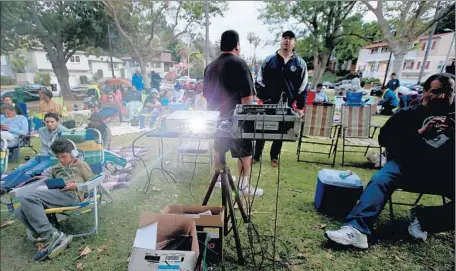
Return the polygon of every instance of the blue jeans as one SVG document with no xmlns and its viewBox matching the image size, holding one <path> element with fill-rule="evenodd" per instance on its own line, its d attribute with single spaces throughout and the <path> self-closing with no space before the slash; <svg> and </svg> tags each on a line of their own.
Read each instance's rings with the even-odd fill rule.
<svg viewBox="0 0 456 271">
<path fill-rule="evenodd" d="M 51 166 L 51 161 L 50 156 L 36 156 L 17 168 L 3 179 L 2 180 L 3 184 L 2 186 L 8 191 L 25 181 L 36 175 L 41 174 L 43 170 Z"/>
<path fill-rule="evenodd" d="M 440 193 L 454 200 L 454 177 L 448 176 L 442 177 L 438 177 L 434 175 L 428 176 L 422 176 L 423 172 L 419 173 L 404 175 L 399 166 L 395 161 L 390 161 L 374 175 L 362 194 L 359 201 L 346 218 L 345 226 L 351 226 L 357 229 L 364 234 L 370 234 L 378 216 L 396 188 L 415 187 L 419 191 L 436 193 Z M 419 211 L 426 215 L 422 218 L 417 214 L 419 220 L 423 227 L 435 224 L 440 224 L 445 229 L 449 228 L 454 230 L 454 203 L 453 201 L 448 204 L 436 207 L 426 207 L 431 212 L 431 208 L 440 208 L 440 213 L 434 209 L 431 215 L 427 212 Z"/>
</svg>

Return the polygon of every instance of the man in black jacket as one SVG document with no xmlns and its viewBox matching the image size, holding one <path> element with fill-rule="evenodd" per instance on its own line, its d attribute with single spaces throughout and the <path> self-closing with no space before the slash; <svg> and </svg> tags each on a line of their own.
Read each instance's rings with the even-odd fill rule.
<svg viewBox="0 0 456 271">
<path fill-rule="evenodd" d="M 297 102 L 297 113 L 302 115 L 302 110 L 304 106 L 308 87 L 308 80 L 307 67 L 305 62 L 302 58 L 298 57 L 294 51 L 295 43 L 296 45 L 295 34 L 291 31 L 287 31 L 282 34 L 281 47 L 275 54 L 268 57 L 264 62 L 258 72 L 255 85 L 258 97 L 266 104 L 278 104 L 281 100 L 287 103 L 290 108 L 295 101 Z M 273 141 L 270 154 L 272 167 L 278 167 L 278 157 L 280 153 L 282 145 L 282 141 Z M 264 140 L 257 140 L 254 155 L 254 160 L 259 162 L 264 146 Z"/>
<path fill-rule="evenodd" d="M 371 234 L 375 221 L 396 188 L 410 188 L 416 191 L 440 194 L 453 200 L 443 206 L 429 207 L 417 207 L 410 209 L 408 214 L 410 221 L 408 229 L 410 236 L 425 241 L 427 237 L 427 232 L 436 232 L 454 230 L 455 226 L 455 207 L 454 203 L 455 191 L 455 129 L 454 86 L 454 76 L 446 74 L 437 74 L 430 77 L 425 83 L 422 104 L 400 110 L 388 120 L 380 132 L 379 139 L 379 144 L 388 150 L 388 161 L 383 168 L 374 175 L 361 196 L 359 201 L 346 218 L 346 222 L 341 229 L 334 231 L 327 231 L 325 236 L 336 243 L 364 249 L 368 247 L 367 236 Z"/>
</svg>

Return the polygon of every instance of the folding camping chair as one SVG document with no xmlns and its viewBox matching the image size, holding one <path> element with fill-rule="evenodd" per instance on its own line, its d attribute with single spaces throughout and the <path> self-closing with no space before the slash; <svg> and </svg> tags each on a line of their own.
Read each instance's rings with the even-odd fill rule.
<svg viewBox="0 0 456 271">
<path fill-rule="evenodd" d="M 360 153 L 360 151 L 350 150 L 346 150 L 346 147 L 357 148 L 365 148 L 367 149 L 363 152 L 366 156 L 368 151 L 371 148 L 378 148 L 381 156 L 382 149 L 377 140 L 374 140 L 370 132 L 371 126 L 371 112 L 370 105 L 362 106 L 350 106 L 342 105 L 342 166 L 346 165 L 345 164 L 345 152 L 351 152 Z M 381 157 L 380 160 L 380 167 L 382 167 L 381 162 Z M 347 145 L 347 142 L 352 143 Z"/>
<path fill-rule="evenodd" d="M 1 137 L 1 141 L 0 158 L 0 175 L 4 175 L 2 174 L 7 170 L 8 164 L 9 155 L 9 151 L 7 147 L 7 143 L 6 139 L 2 138 Z"/>
<path fill-rule="evenodd" d="M 196 135 L 195 138 L 188 138 L 180 139 L 180 143 L 178 148 L 177 161 L 177 170 L 180 171 L 180 167 L 186 163 L 197 164 L 208 164 L 210 172 L 212 172 L 213 166 L 213 148 L 210 140 L 198 138 Z M 198 162 L 198 157 L 208 157 L 209 161 L 207 162 L 201 161 L 203 162 Z M 186 156 L 191 156 L 195 158 L 190 161 L 185 161 L 184 158 Z"/>
<path fill-rule="evenodd" d="M 72 235 L 78 237 L 94 235 L 98 234 L 98 205 L 101 203 L 102 195 L 105 195 L 110 199 L 106 202 L 112 202 L 113 200 L 109 192 L 104 189 L 101 185 L 105 177 L 102 171 L 105 157 L 100 132 L 95 129 L 89 129 L 82 131 L 73 131 L 60 133 L 60 137 L 70 140 L 77 148 L 80 153 L 81 158 L 89 165 L 96 176 L 84 183 L 79 185 L 79 190 L 87 194 L 87 198 L 83 201 L 72 206 L 52 208 L 44 210 L 48 216 L 50 221 L 58 227 L 60 227 L 59 221 L 65 217 L 76 216 L 94 212 L 94 223 L 93 227 L 90 231 Z M 13 207 L 16 208 L 20 205 L 18 198 L 28 192 L 33 191 L 44 185 L 44 179 L 19 188 L 14 189 L 9 193 L 13 200 Z M 57 158 L 53 157 L 51 162 L 54 164 L 58 163 Z"/>
<path fill-rule="evenodd" d="M 334 112 L 335 108 L 334 105 L 308 105 L 306 108 L 306 112 L 304 121 L 301 125 L 301 130 L 298 143 L 297 154 L 297 162 L 304 162 L 317 163 L 317 161 L 313 161 L 301 160 L 300 157 L 301 153 L 327 154 L 329 159 L 333 153 L 332 167 L 334 167 L 337 152 L 338 138 L 338 127 L 333 125 Z M 303 144 L 307 144 L 330 146 L 329 151 L 327 152 L 321 152 L 309 150 L 303 150 Z M 312 139 L 312 141 L 306 141 L 303 139 Z M 330 141 L 330 143 L 326 142 L 321 141 Z M 334 134 L 332 133 L 334 128 Z"/>
<path fill-rule="evenodd" d="M 127 114 L 126 118 L 126 122 L 129 122 L 134 118 L 139 116 L 143 107 L 143 103 L 139 101 L 132 101 L 125 104 Z"/>
</svg>

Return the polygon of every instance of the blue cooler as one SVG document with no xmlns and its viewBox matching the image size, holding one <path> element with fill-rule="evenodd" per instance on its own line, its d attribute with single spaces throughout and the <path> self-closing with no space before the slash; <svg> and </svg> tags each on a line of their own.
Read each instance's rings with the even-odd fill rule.
<svg viewBox="0 0 456 271">
<path fill-rule="evenodd" d="M 344 218 L 352 209 L 354 207 L 363 191 L 363 184 L 360 178 L 354 173 L 343 179 L 339 177 L 339 174 L 345 171 L 327 169 L 323 169 L 318 172 L 317 184 L 314 202 L 318 211 L 329 216 L 340 218 Z"/>
</svg>

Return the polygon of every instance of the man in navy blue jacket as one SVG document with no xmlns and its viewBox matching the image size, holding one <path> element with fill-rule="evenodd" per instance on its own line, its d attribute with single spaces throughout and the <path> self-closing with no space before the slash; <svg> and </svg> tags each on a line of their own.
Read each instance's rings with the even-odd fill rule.
<svg viewBox="0 0 456 271">
<path fill-rule="evenodd" d="M 298 57 L 294 51 L 296 42 L 295 35 L 292 31 L 287 31 L 282 34 L 281 47 L 275 54 L 268 57 L 258 71 L 255 85 L 258 97 L 266 104 L 276 104 L 284 97 L 283 102 L 286 102 L 290 108 L 295 101 L 297 102 L 297 113 L 302 115 L 304 105 L 308 88 L 308 76 L 306 63 L 302 58 Z M 282 145 L 282 141 L 273 141 L 270 154 L 272 166 L 277 168 L 278 164 L 278 157 L 280 153 Z M 257 140 L 255 149 L 254 160 L 259 162 L 264 146 L 264 140 Z"/>
</svg>

